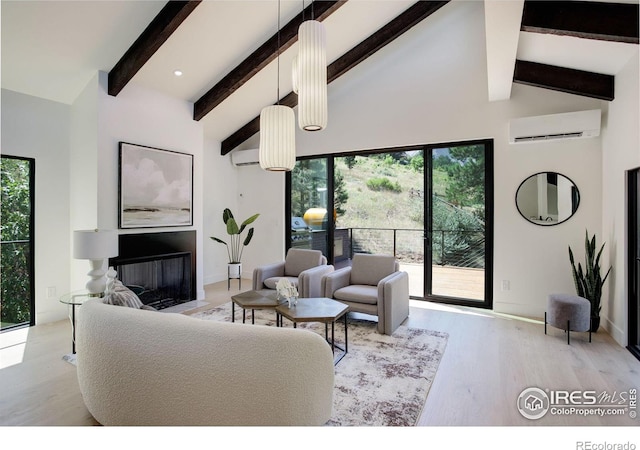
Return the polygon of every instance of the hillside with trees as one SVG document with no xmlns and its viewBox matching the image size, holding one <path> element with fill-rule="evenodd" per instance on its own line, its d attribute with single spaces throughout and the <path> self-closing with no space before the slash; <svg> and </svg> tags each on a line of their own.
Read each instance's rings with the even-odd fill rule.
<svg viewBox="0 0 640 450">
<path fill-rule="evenodd" d="M 484 267 L 484 175 L 485 158 L 483 145 L 473 145 L 435 149 L 429 156 L 432 192 L 425 188 L 425 156 L 422 151 L 394 152 L 339 157 L 335 159 L 333 192 L 336 228 L 352 230 L 352 241 L 355 251 L 383 253 L 392 253 L 395 247 L 398 258 L 406 262 L 424 262 L 425 209 L 429 203 L 433 204 L 431 236 L 433 261 L 437 264 L 471 267 Z M 327 184 L 327 160 L 323 158 L 300 160 L 292 174 L 292 216 L 301 218 L 312 208 L 318 208 L 326 214 L 328 189 Z"/>
<path fill-rule="evenodd" d="M 402 260 L 421 262 L 422 237 L 424 228 L 425 191 L 424 184 L 424 156 L 421 152 L 400 152 L 366 156 L 349 156 L 336 159 L 336 227 L 348 228 L 399 229 L 396 233 L 398 255 Z M 484 154 L 480 146 L 468 146 L 436 150 L 433 161 L 433 260 L 440 263 L 451 263 L 460 260 L 460 255 L 472 245 L 477 246 L 484 233 Z M 385 251 L 392 236 L 391 231 L 373 230 L 361 230 L 354 234 L 370 246 L 372 251 Z M 466 263 L 471 266 L 481 266 L 480 259 Z"/>
</svg>

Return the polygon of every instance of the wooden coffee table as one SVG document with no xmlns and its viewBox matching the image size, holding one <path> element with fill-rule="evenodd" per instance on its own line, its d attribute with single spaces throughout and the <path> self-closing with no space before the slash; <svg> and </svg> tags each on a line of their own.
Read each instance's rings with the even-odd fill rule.
<svg viewBox="0 0 640 450">
<path fill-rule="evenodd" d="M 265 289 L 256 291 L 252 290 L 231 296 L 232 302 L 232 322 L 235 322 L 235 305 L 241 306 L 243 313 L 243 323 L 245 323 L 247 309 L 251 309 L 252 313 L 252 324 L 255 324 L 255 316 L 254 311 L 257 309 L 274 309 L 282 302 L 277 297 L 277 292 L 274 290 Z"/>
<path fill-rule="evenodd" d="M 348 305 L 329 298 L 301 298 L 296 305 L 289 308 L 286 302 L 275 307 L 276 315 L 276 322 L 279 327 L 283 326 L 282 317 L 285 317 L 293 322 L 294 329 L 298 323 L 307 322 L 320 322 L 325 324 L 325 338 L 331 345 L 333 354 L 337 348 L 343 352 L 333 364 L 337 364 L 348 352 L 348 340 L 347 313 L 349 309 Z M 339 347 L 335 343 L 335 322 L 342 317 L 344 318 L 344 331 L 345 335 L 344 348 Z M 331 340 L 328 339 L 328 325 L 331 324 Z"/>
</svg>

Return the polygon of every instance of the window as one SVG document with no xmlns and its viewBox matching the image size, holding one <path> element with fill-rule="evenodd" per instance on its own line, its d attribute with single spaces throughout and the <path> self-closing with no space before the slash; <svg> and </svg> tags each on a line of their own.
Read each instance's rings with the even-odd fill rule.
<svg viewBox="0 0 640 450">
<path fill-rule="evenodd" d="M 2 155 L 0 159 L 1 209 L 1 244 L 0 277 L 1 294 L 0 303 L 0 332 L 17 327 L 35 325 L 34 290 L 34 194 L 35 160 Z"/>
</svg>

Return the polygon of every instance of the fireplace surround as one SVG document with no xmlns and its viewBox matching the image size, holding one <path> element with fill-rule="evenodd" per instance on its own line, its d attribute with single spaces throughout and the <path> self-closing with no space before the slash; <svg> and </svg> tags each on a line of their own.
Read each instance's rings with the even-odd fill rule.
<svg viewBox="0 0 640 450">
<path fill-rule="evenodd" d="M 118 278 L 127 286 L 137 288 L 140 300 L 146 305 L 161 309 L 196 299 L 196 230 L 184 231 L 129 234 L 119 234 L 119 253 L 117 257 L 109 259 L 109 263 L 118 273 Z"/>
</svg>

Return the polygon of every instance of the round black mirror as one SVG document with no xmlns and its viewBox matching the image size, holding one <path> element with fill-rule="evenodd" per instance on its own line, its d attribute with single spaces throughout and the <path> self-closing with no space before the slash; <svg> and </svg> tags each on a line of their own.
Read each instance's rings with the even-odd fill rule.
<svg viewBox="0 0 640 450">
<path fill-rule="evenodd" d="M 529 177 L 520 184 L 516 194 L 516 205 L 519 212 L 526 220 L 537 225 L 547 226 L 556 225 L 569 219 L 577 210 L 580 200 L 578 188 L 568 177 L 555 172 L 540 172 Z"/>
</svg>

